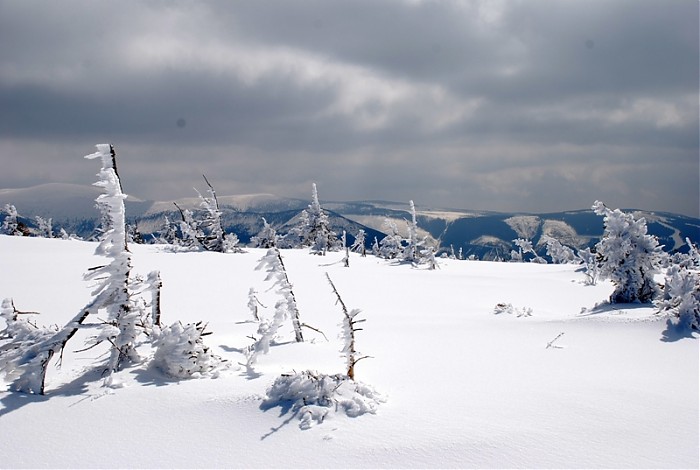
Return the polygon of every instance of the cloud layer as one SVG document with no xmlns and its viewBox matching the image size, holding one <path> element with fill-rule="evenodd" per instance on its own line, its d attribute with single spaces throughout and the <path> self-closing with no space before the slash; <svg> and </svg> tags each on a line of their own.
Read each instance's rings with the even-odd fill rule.
<svg viewBox="0 0 700 470">
<path fill-rule="evenodd" d="M 92 144 L 108 141 L 118 146 L 125 191 L 144 198 L 171 199 L 191 195 L 205 172 L 220 193 L 270 192 L 288 196 L 309 197 L 311 181 L 318 183 L 321 199 L 413 199 L 420 205 L 516 211 L 541 211 L 583 208 L 600 198 L 612 206 L 674 211 L 699 216 L 699 183 L 698 4 L 695 0 L 579 1 L 407 1 L 91 2 L 87 1 L 0 1 L 0 43 L 12 46 L 0 48 L 0 187 L 19 187 L 51 181 L 90 183 L 96 170 L 80 157 L 93 151 Z"/>
</svg>

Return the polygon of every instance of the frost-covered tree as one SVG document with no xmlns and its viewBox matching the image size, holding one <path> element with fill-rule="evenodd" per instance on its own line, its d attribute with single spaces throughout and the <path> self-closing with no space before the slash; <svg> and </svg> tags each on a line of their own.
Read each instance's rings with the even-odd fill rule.
<svg viewBox="0 0 700 470">
<path fill-rule="evenodd" d="M 583 265 L 584 273 L 586 277 L 585 284 L 590 286 L 596 285 L 600 275 L 600 266 L 598 262 L 598 258 L 596 253 L 592 252 L 590 248 L 586 247 L 586 248 L 577 252 L 577 257 Z"/>
<path fill-rule="evenodd" d="M 410 263 L 417 263 L 421 262 L 421 250 L 423 249 L 424 241 L 419 239 L 418 232 L 418 226 L 415 206 L 413 200 L 409 200 L 410 207 L 411 221 L 407 223 L 408 236 L 405 241 L 405 246 L 403 246 L 402 255 L 403 260 Z"/>
<path fill-rule="evenodd" d="M 14 205 L 7 203 L 9 204 L 5 204 L 3 211 L 5 215 L 2 226 L 2 233 L 7 235 L 16 236 L 22 236 L 23 234 L 19 227 L 18 217 L 18 213 Z"/>
<path fill-rule="evenodd" d="M 106 312 L 105 322 L 107 326 L 97 340 L 107 340 L 112 346 L 106 372 L 110 374 L 121 369 L 126 362 L 140 360 L 136 350 L 136 342 L 140 332 L 139 325 L 142 321 L 143 311 L 140 304 L 136 302 L 132 294 L 131 254 L 128 249 L 127 242 L 124 201 L 127 197 L 122 191 L 116 168 L 114 146 L 107 144 L 99 144 L 97 152 L 86 156 L 86 159 L 102 159 L 102 167 L 98 175 L 100 180 L 94 185 L 104 189 L 104 193 L 97 197 L 98 206 L 105 212 L 110 222 L 111 228 L 103 234 L 96 252 L 105 256 L 110 260 L 109 264 L 94 268 L 85 276 L 86 280 L 96 281 L 97 287 L 93 293 L 98 301 L 94 307 Z"/>
<path fill-rule="evenodd" d="M 592 207 L 596 214 L 604 217 L 604 234 L 596 246 L 596 250 L 601 264 L 601 274 L 612 281 L 615 285 L 615 290 L 609 299 L 613 303 L 651 302 L 659 293 L 659 288 L 654 279 L 654 275 L 658 273 L 660 269 L 663 253 L 656 238 L 648 234 L 645 218 L 636 219 L 633 214 L 626 214 L 618 209 L 612 210 L 608 208 L 600 201 L 596 201 Z"/>
<path fill-rule="evenodd" d="M 302 325 L 299 318 L 299 312 L 292 286 L 289 281 L 280 251 L 277 247 L 271 247 L 255 269 L 264 269 L 268 272 L 265 281 L 273 281 L 272 288 L 276 288 L 277 293 L 281 298 L 276 302 L 274 315 L 271 319 L 259 317 L 258 307 L 259 303 L 254 289 L 250 288 L 248 305 L 257 321 L 259 321 L 257 333 L 253 343 L 246 352 L 247 359 L 246 366 L 249 375 L 255 375 L 254 367 L 260 354 L 267 354 L 271 345 L 285 321 L 291 318 L 295 333 L 296 342 L 303 342 Z"/>
<path fill-rule="evenodd" d="M 201 242 L 204 238 L 204 234 L 199 226 L 199 222 L 195 219 L 192 212 L 188 209 L 183 209 L 176 203 L 174 203 L 181 215 L 182 220 L 179 224 L 180 233 L 182 234 L 182 246 L 192 249 L 205 249 Z"/>
<path fill-rule="evenodd" d="M 199 191 L 195 189 L 200 199 L 200 206 L 204 209 L 205 214 L 198 226 L 202 229 L 203 235 L 201 242 L 205 249 L 211 251 L 224 252 L 224 243 L 225 231 L 222 224 L 221 215 L 222 215 L 214 188 L 207 179 L 205 175 L 202 175 L 208 187 L 208 196 L 203 196 Z"/>
<path fill-rule="evenodd" d="M 171 245 L 180 245 L 181 241 L 179 235 L 179 223 L 175 223 L 170 220 L 167 216 L 165 216 L 162 229 L 158 238 L 158 242 Z"/>
<path fill-rule="evenodd" d="M 400 256 L 403 252 L 403 239 L 395 222 L 387 218 L 384 222 L 384 226 L 388 233 L 379 243 L 379 256 L 386 259 L 394 259 Z"/>
<path fill-rule="evenodd" d="M 213 187 L 205 175 L 202 175 L 208 187 L 208 196 L 203 196 L 200 192 L 195 189 L 200 199 L 200 205 L 204 211 L 204 215 L 197 227 L 201 230 L 200 244 L 207 250 L 225 253 L 230 252 L 239 252 L 242 250 L 238 246 L 239 239 L 234 233 L 227 234 L 224 229 L 222 221 L 222 214 L 215 191 Z"/>
<path fill-rule="evenodd" d="M 578 261 L 575 253 L 573 249 L 564 245 L 556 239 L 549 236 L 545 236 L 546 248 L 546 253 L 552 259 L 552 263 L 557 264 L 572 264 Z"/>
<path fill-rule="evenodd" d="M 267 221 L 264 217 L 262 217 L 263 227 L 259 233 L 251 238 L 251 242 L 254 247 L 259 248 L 264 248 L 268 249 L 277 246 L 277 242 L 278 238 L 276 231 Z"/>
<path fill-rule="evenodd" d="M 700 331 L 700 273 L 677 265 L 672 265 L 668 270 L 666 275 L 662 298 L 657 301 L 656 305 L 661 312 L 670 313 L 677 319 L 677 324 L 682 328 L 696 331 Z"/>
<path fill-rule="evenodd" d="M 252 314 L 255 321 L 260 322 L 261 318 L 259 314 L 259 307 L 266 308 L 260 301 L 257 296 L 258 293 L 255 288 L 251 287 L 249 290 L 248 299 L 248 306 Z"/>
<path fill-rule="evenodd" d="M 688 253 L 683 253 L 677 252 L 667 258 L 666 262 L 669 266 L 674 264 L 687 269 L 700 268 L 700 252 L 697 246 L 694 245 L 690 239 L 686 237 L 685 241 L 688 247 Z"/>
<path fill-rule="evenodd" d="M 329 251 L 337 251 L 340 247 L 337 235 L 330 228 L 328 216 L 321 206 L 318 197 L 317 185 L 313 182 L 312 187 L 312 200 L 307 209 L 302 211 L 299 223 L 292 231 L 300 240 L 300 245 L 304 247 L 310 247 L 311 253 L 315 254 L 324 255 Z"/>
<path fill-rule="evenodd" d="M 355 318 L 362 312 L 358 309 L 348 310 L 335 285 L 327 272 L 326 277 L 333 291 L 336 296 L 337 302 L 341 307 L 343 315 L 343 319 L 341 323 L 341 338 L 343 342 L 343 346 L 341 350 L 346 362 L 346 374 L 349 379 L 354 380 L 355 376 L 355 366 L 360 360 L 368 358 L 370 356 L 361 356 L 356 349 L 356 332 L 363 330 L 357 326 L 367 320 Z"/>
<path fill-rule="evenodd" d="M 372 254 L 375 256 L 381 256 L 381 251 L 379 243 L 377 237 L 375 236 L 373 241 L 372 248 Z"/>
<path fill-rule="evenodd" d="M 21 312 L 16 309 L 12 299 L 4 299 L 0 307 L 0 316 L 5 322 L 5 329 L 0 331 L 0 339 L 7 339 L 11 340 L 0 349 L 0 372 L 11 385 L 11 390 L 29 393 L 43 394 L 46 368 L 53 355 L 53 351 L 44 349 L 39 346 L 57 336 L 57 329 L 39 326 L 27 318 L 38 312 Z"/>
<path fill-rule="evenodd" d="M 286 269 L 280 252 L 278 248 L 274 247 L 269 249 L 265 256 L 261 260 L 257 269 L 266 269 L 267 273 L 266 281 L 273 281 L 273 287 L 276 287 L 276 292 L 282 297 L 275 305 L 276 312 L 280 312 L 283 318 L 291 318 L 294 329 L 296 342 L 303 342 L 303 337 L 299 315 L 299 311 L 293 289 L 288 277 Z"/>
<path fill-rule="evenodd" d="M 524 255 L 529 253 L 533 256 L 529 261 L 540 264 L 546 264 L 546 260 L 545 260 L 537 254 L 534 248 L 531 240 L 519 238 L 512 241 L 518 247 L 518 251 L 513 250 L 511 253 L 511 260 L 513 261 L 520 262 L 524 261 Z"/>
<path fill-rule="evenodd" d="M 326 272 L 327 278 L 343 311 L 340 336 L 342 343 L 341 351 L 346 363 L 345 374 L 323 374 L 309 370 L 284 374 L 276 379 L 267 392 L 267 396 L 261 405 L 264 410 L 279 406 L 290 408 L 300 420 L 299 428 L 308 429 L 316 423 L 322 423 L 330 413 L 342 411 L 349 416 L 356 417 L 366 413 L 375 413 L 378 405 L 386 400 L 373 389 L 373 388 L 354 379 L 356 363 L 369 356 L 360 356 L 356 349 L 355 334 L 362 329 L 357 326 L 365 320 L 356 319 L 361 310 L 348 311 L 333 282 Z"/>
<path fill-rule="evenodd" d="M 365 247 L 366 239 L 366 233 L 364 229 L 359 229 L 354 242 L 351 246 L 349 251 L 360 253 L 362 257 L 366 257 L 366 245 Z"/>
<path fill-rule="evenodd" d="M 52 225 L 52 218 L 45 219 L 39 216 L 35 217 L 39 232 L 39 236 L 46 238 L 52 238 L 54 237 Z"/>
<path fill-rule="evenodd" d="M 37 328 L 35 332 L 25 328 L 31 334 L 15 336 L 0 352 L 0 361 L 9 360 L 15 370 L 11 373 L 13 380 L 12 389 L 29 393 L 44 394 L 47 366 L 55 355 L 61 355 L 67 343 L 83 325 L 89 314 L 105 314 L 94 342 L 108 341 L 112 345 L 107 367 L 108 374 L 119 369 L 127 360 L 136 359 L 135 344 L 138 331 L 144 323 L 142 303 L 132 297 L 131 260 L 126 244 L 123 201 L 126 196 L 122 193 L 116 169 L 114 148 L 108 144 L 99 144 L 97 152 L 86 157 L 90 159 L 99 158 L 103 161 L 97 185 L 106 191 L 97 198 L 98 205 L 104 209 L 111 223 L 111 229 L 104 233 L 95 254 L 106 256 L 111 260 L 108 264 L 91 269 L 86 278 L 98 282 L 92 301 L 68 322 L 63 328 L 54 330 Z M 5 302 L 2 313 L 8 317 L 10 307 Z"/>
</svg>

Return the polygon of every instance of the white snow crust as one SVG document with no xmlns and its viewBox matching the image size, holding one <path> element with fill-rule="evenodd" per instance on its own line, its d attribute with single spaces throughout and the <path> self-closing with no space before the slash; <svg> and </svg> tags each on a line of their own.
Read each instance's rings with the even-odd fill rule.
<svg viewBox="0 0 700 470">
<path fill-rule="evenodd" d="M 240 255 L 205 252 L 171 253 L 156 245 L 131 245 L 133 269 L 144 276 L 155 269 L 161 272 L 163 324 L 207 322 L 206 343 L 214 354 L 233 364 L 213 378 L 178 380 L 167 377 L 145 357 L 144 363 L 113 374 L 112 387 L 104 387 L 101 378 L 108 346 L 78 352 L 92 333 L 82 330 L 68 344 L 60 370 L 50 363 L 45 396 L 11 393 L 9 383 L 0 378 L 0 467 L 7 468 L 529 468 L 698 468 L 698 338 L 678 334 L 650 305 L 606 305 L 614 286 L 605 281 L 588 287 L 576 266 L 441 260 L 438 270 L 427 270 L 351 253 L 350 268 L 339 262 L 345 253 L 312 256 L 305 250 L 281 250 L 302 320 L 325 334 L 304 329 L 305 343 L 295 343 L 291 322 L 284 323 L 268 354 L 257 358 L 254 377 L 246 374 L 244 353 L 257 329 L 247 305 L 250 287 L 259 292 L 260 315 L 271 319 L 276 301 L 263 272 L 254 270 L 266 250 L 250 249 Z M 18 310 L 42 312 L 31 319 L 41 325 L 64 324 L 90 300 L 91 286 L 82 279 L 88 268 L 104 264 L 105 258 L 96 255 L 94 242 L 0 236 L 0 298 L 12 297 Z M 357 335 L 357 347 L 371 357 L 356 364 L 356 380 L 370 386 L 385 399 L 370 413 L 354 416 L 331 410 L 323 420 L 304 430 L 292 406 L 263 406 L 271 386 L 283 374 L 312 370 L 322 374 L 343 374 L 345 365 L 340 334 L 341 314 L 324 274 L 328 271 L 348 308 L 360 308 L 366 321 Z M 530 316 L 493 313 L 498 304 L 529 310 Z"/>
</svg>

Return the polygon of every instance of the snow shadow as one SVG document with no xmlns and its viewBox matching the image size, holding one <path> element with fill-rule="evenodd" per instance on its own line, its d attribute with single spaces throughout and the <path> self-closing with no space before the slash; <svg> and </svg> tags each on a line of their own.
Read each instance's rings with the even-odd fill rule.
<svg viewBox="0 0 700 470">
<path fill-rule="evenodd" d="M 613 316 L 624 315 L 628 312 L 640 309 L 645 309 L 649 308 L 650 304 L 635 303 L 623 304 L 613 304 L 607 301 L 595 305 L 591 308 L 582 308 L 581 312 L 577 316 L 578 318 L 587 317 L 592 317 L 604 315 Z"/>
<path fill-rule="evenodd" d="M 691 328 L 681 324 L 674 323 L 671 319 L 667 319 L 666 324 L 666 329 L 662 332 L 662 336 L 661 341 L 666 342 L 675 342 L 684 339 L 698 339 L 698 338 Z"/>
<path fill-rule="evenodd" d="M 294 408 L 295 402 L 292 400 L 284 400 L 275 402 L 267 401 L 263 401 L 260 406 L 260 408 L 264 413 L 274 408 L 279 407 L 280 409 L 279 417 L 281 418 L 290 413 L 289 417 L 288 417 L 281 422 L 279 426 L 271 427 L 269 432 L 264 434 L 260 439 L 261 441 L 273 435 L 292 422 L 299 414 L 299 410 L 291 412 Z"/>
<path fill-rule="evenodd" d="M 171 377 L 160 371 L 152 362 L 148 367 L 134 369 L 132 373 L 136 382 L 143 385 L 160 387 L 181 381 L 182 379 Z"/>
<path fill-rule="evenodd" d="M 56 388 L 51 388 L 51 383 L 47 382 L 46 395 L 32 394 L 21 392 L 16 392 L 9 390 L 5 396 L 0 398 L 0 418 L 5 415 L 18 410 L 25 406 L 35 403 L 42 403 L 56 397 L 77 397 L 84 396 L 85 399 L 90 398 L 89 389 L 89 384 L 101 380 L 104 368 L 99 367 L 90 370 L 69 382 L 56 386 Z"/>
</svg>

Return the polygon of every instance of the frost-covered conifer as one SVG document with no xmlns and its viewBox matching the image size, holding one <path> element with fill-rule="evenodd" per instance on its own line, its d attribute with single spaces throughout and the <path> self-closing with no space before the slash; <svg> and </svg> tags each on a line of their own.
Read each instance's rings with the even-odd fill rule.
<svg viewBox="0 0 700 470">
<path fill-rule="evenodd" d="M 172 245 L 179 245 L 181 241 L 178 234 L 178 230 L 179 224 L 177 223 L 171 222 L 167 216 L 165 216 L 163 227 L 158 240 L 161 243 Z"/>
<path fill-rule="evenodd" d="M 274 281 L 273 286 L 277 288 L 277 293 L 282 297 L 276 302 L 273 319 L 261 318 L 258 314 L 257 306 L 261 305 L 255 295 L 255 291 L 252 287 L 249 292 L 249 300 L 248 305 L 259 324 L 255 341 L 248 349 L 246 353 L 247 359 L 246 366 L 249 374 L 254 376 L 254 367 L 259 355 L 268 353 L 269 349 L 285 320 L 291 318 L 295 333 L 296 342 L 303 342 L 299 313 L 292 287 L 287 276 L 286 269 L 282 260 L 281 254 L 278 248 L 274 247 L 269 249 L 265 256 L 261 260 L 256 269 L 266 268 L 267 274 L 265 281 Z"/>
<path fill-rule="evenodd" d="M 362 257 L 366 257 L 366 245 L 365 247 L 366 239 L 366 233 L 364 229 L 359 229 L 354 242 L 350 248 L 350 251 L 360 253 Z"/>
<path fill-rule="evenodd" d="M 257 269 L 265 268 L 268 273 L 265 281 L 274 281 L 272 286 L 277 288 L 277 293 L 282 297 L 275 305 L 276 312 L 280 312 L 282 318 L 291 318 L 295 333 L 295 338 L 297 342 L 303 342 L 303 336 L 299 316 L 299 312 L 292 286 L 289 280 L 283 260 L 279 249 L 275 247 L 269 249 L 265 256 L 261 260 Z"/>
<path fill-rule="evenodd" d="M 199 191 L 195 189 L 200 199 L 200 205 L 205 212 L 201 220 L 195 221 L 189 213 L 190 219 L 185 225 L 189 225 L 188 237 L 196 237 L 200 245 L 206 250 L 224 253 L 231 252 L 240 252 L 242 251 L 238 245 L 239 241 L 238 236 L 232 233 L 227 234 L 224 229 L 222 219 L 222 214 L 215 191 L 213 187 L 205 175 L 202 175 L 208 187 L 208 196 L 203 196 Z M 183 213 L 183 222 L 185 217 Z"/>
<path fill-rule="evenodd" d="M 421 262 L 421 253 L 423 241 L 418 239 L 418 226 L 415 207 L 413 200 L 409 200 L 410 205 L 411 221 L 407 223 L 408 236 L 402 250 L 402 257 L 404 261 L 412 263 L 417 263 Z"/>
<path fill-rule="evenodd" d="M 52 238 L 54 237 L 52 225 L 52 218 L 45 219 L 39 216 L 36 216 L 35 219 L 36 220 L 39 232 L 39 236 L 46 238 Z"/>
<path fill-rule="evenodd" d="M 395 222 L 389 219 L 385 219 L 384 225 L 389 233 L 379 242 L 379 256 L 386 259 L 394 259 L 400 256 L 403 251 L 403 238 L 400 234 L 397 226 Z"/>
<path fill-rule="evenodd" d="M 98 283 L 93 293 L 97 300 L 95 307 L 106 311 L 107 326 L 97 340 L 108 340 L 112 347 L 107 369 L 108 373 L 120 370 L 126 362 L 140 360 L 135 348 L 139 330 L 139 325 L 143 311 L 131 295 L 132 280 L 131 275 L 131 256 L 127 244 L 124 201 L 127 197 L 122 192 L 116 169 L 114 147 L 108 144 L 98 144 L 97 152 L 86 156 L 87 159 L 102 159 L 102 167 L 98 175 L 100 179 L 95 185 L 104 189 L 104 193 L 97 197 L 97 202 L 111 222 L 111 228 L 103 234 L 96 252 L 105 256 L 111 260 L 109 264 L 92 269 L 84 278 Z"/>
<path fill-rule="evenodd" d="M 379 243 L 376 236 L 375 235 L 374 240 L 372 246 L 372 254 L 375 256 L 381 256 L 381 251 Z"/>
<path fill-rule="evenodd" d="M 696 331 L 700 331 L 700 273 L 677 265 L 672 265 L 667 272 L 663 292 L 663 297 L 656 302 L 656 305 L 660 311 L 672 314 L 677 320 L 678 325 L 682 328 Z"/>
<path fill-rule="evenodd" d="M 251 242 L 254 247 L 259 248 L 264 248 L 268 249 L 277 246 L 277 241 L 278 237 L 276 231 L 267 221 L 264 217 L 262 217 L 263 227 L 261 231 L 255 236 L 251 237 Z"/>
<path fill-rule="evenodd" d="M 5 204 L 3 212 L 5 213 L 5 217 L 3 221 L 2 228 L 2 233 L 7 235 L 18 236 L 22 236 L 23 234 L 21 230 L 19 230 L 18 213 L 14 205 L 10 204 Z"/>
<path fill-rule="evenodd" d="M 454 247 L 451 243 L 450 248 L 450 253 L 447 257 L 450 259 L 457 259 L 457 257 L 455 253 Z"/>
<path fill-rule="evenodd" d="M 335 251 L 340 248 L 337 236 L 330 228 L 329 220 L 327 214 L 321 207 L 318 197 L 317 187 L 315 183 L 312 184 L 312 203 L 302 212 L 299 224 L 295 227 L 294 232 L 300 239 L 301 246 L 309 246 L 311 253 L 325 255 L 327 251 Z"/>
<path fill-rule="evenodd" d="M 654 279 L 654 275 L 659 272 L 663 254 L 656 238 L 648 234 L 645 218 L 636 219 L 633 214 L 626 214 L 618 209 L 610 210 L 601 201 L 596 201 L 592 207 L 596 214 L 604 217 L 604 232 L 603 236 L 596 246 L 596 251 L 601 261 L 601 274 L 611 280 L 615 285 L 615 290 L 609 300 L 614 303 L 650 302 L 659 294 L 659 288 Z"/>
<path fill-rule="evenodd" d="M 186 209 L 182 209 L 176 202 L 174 204 L 180 212 L 182 220 L 179 224 L 179 228 L 182 235 L 182 246 L 192 249 L 204 249 L 201 241 L 205 237 L 199 225 L 199 223 L 194 217 L 192 211 Z"/>
<path fill-rule="evenodd" d="M 356 318 L 362 311 L 358 309 L 348 310 L 335 285 L 327 272 L 326 277 L 337 299 L 337 302 L 341 307 L 343 314 L 343 319 L 341 323 L 341 332 L 340 337 L 344 343 L 341 351 L 346 361 L 346 376 L 353 381 L 355 376 L 354 372 L 356 363 L 370 356 L 361 356 L 356 349 L 355 334 L 362 329 L 357 326 L 366 320 Z"/>
</svg>

